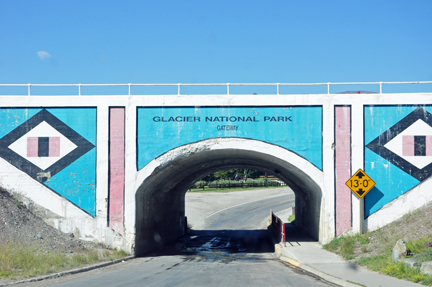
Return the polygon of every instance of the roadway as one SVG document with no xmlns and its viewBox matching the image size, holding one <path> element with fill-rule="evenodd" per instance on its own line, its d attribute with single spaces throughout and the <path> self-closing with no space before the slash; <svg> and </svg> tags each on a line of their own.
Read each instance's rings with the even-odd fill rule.
<svg viewBox="0 0 432 287">
<path fill-rule="evenodd" d="M 85 286 L 102 286 L 106 287 L 123 286 L 290 286 L 331 286 L 319 279 L 287 266 L 273 256 L 274 246 L 270 241 L 265 230 L 265 222 L 269 217 L 269 210 L 273 209 L 276 214 L 282 213 L 293 206 L 295 196 L 291 193 L 258 200 L 221 209 L 207 216 L 199 230 L 192 230 L 190 234 L 184 237 L 173 244 L 151 253 L 147 256 L 111 266 L 87 272 L 61 278 L 57 278 L 34 283 L 21 284 L 18 286 L 56 286 L 60 287 Z"/>
</svg>

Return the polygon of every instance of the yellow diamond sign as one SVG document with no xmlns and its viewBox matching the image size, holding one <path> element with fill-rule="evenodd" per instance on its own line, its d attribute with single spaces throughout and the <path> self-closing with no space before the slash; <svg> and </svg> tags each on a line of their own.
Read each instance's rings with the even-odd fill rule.
<svg viewBox="0 0 432 287">
<path fill-rule="evenodd" d="M 376 183 L 361 169 L 359 169 L 346 183 L 346 184 L 359 198 L 363 198 L 375 185 Z"/>
</svg>

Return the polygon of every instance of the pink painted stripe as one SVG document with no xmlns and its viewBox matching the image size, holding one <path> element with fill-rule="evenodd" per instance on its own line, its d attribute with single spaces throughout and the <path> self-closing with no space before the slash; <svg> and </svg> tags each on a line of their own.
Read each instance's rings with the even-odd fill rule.
<svg viewBox="0 0 432 287">
<path fill-rule="evenodd" d="M 124 228 L 123 219 L 124 221 L 124 194 L 125 172 L 125 108 L 110 108 L 110 121 L 109 150 L 110 148 L 109 157 L 109 171 L 110 175 L 109 190 L 109 227 L 121 234 L 123 234 Z"/>
<path fill-rule="evenodd" d="M 38 157 L 38 137 L 28 137 L 27 140 L 27 157 Z"/>
<path fill-rule="evenodd" d="M 59 157 L 60 155 L 60 137 L 49 137 L 49 157 Z"/>
<path fill-rule="evenodd" d="M 405 156 L 414 156 L 414 136 L 412 135 L 402 136 L 402 155 Z"/>
<path fill-rule="evenodd" d="M 335 109 L 335 177 L 336 197 L 335 201 L 336 205 L 336 235 L 337 237 L 352 226 L 351 209 L 351 190 L 344 184 L 351 176 L 351 107 L 336 106 Z"/>
<path fill-rule="evenodd" d="M 426 136 L 426 156 L 432 156 L 432 136 L 430 135 L 428 136 Z"/>
</svg>

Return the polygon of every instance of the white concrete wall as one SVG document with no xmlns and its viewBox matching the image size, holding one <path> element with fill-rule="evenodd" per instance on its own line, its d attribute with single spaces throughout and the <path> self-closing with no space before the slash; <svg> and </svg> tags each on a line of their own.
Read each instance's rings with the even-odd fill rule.
<svg viewBox="0 0 432 287">
<path fill-rule="evenodd" d="M 281 157 L 292 164 L 296 164 L 308 174 L 322 190 L 321 213 L 320 227 L 323 235 L 319 240 L 324 243 L 334 238 L 334 162 L 332 146 L 334 139 L 334 105 L 350 105 L 352 109 L 352 171 L 362 168 L 364 164 L 363 105 L 424 105 L 431 102 L 431 94 L 355 94 L 323 95 L 217 95 L 124 96 L 0 96 L 1 107 L 97 107 L 97 175 L 96 198 L 96 218 L 92 217 L 25 174 L 4 160 L 0 158 L 0 185 L 51 211 L 55 214 L 48 222 L 65 232 L 78 232 L 81 238 L 95 240 L 128 250 L 133 248 L 135 233 L 135 193 L 147 176 L 167 158 L 163 157 L 156 159 L 139 172 L 136 168 L 136 112 L 138 106 L 255 106 L 298 106 L 323 105 L 323 172 L 309 166 L 309 162 L 299 162 L 299 158 L 293 158 L 288 151 L 270 150 L 265 147 L 254 146 L 250 148 L 260 149 L 272 155 Z M 126 144 L 125 151 L 126 157 L 125 166 L 126 170 L 125 187 L 125 236 L 120 236 L 107 227 L 108 169 L 108 109 L 114 106 L 126 108 Z M 425 204 L 432 200 L 432 180 L 428 179 L 370 216 L 365 222 L 361 218 L 361 202 L 353 194 L 353 226 L 351 232 L 359 232 L 362 225 L 365 229 L 372 230 L 384 225 Z M 235 149 L 236 141 L 213 145 L 212 150 L 226 148 L 226 144 Z M 246 148 L 239 143 L 239 148 Z"/>
</svg>

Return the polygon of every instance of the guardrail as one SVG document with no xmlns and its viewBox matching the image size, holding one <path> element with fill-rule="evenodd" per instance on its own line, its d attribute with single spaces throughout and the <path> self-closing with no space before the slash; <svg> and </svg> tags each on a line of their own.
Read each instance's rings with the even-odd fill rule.
<svg viewBox="0 0 432 287">
<path fill-rule="evenodd" d="M 274 86 L 276 89 L 276 94 L 279 95 L 281 86 L 327 86 L 327 94 L 330 94 L 330 87 L 337 85 L 379 85 L 381 95 L 383 92 L 383 85 L 396 84 L 432 84 L 432 81 L 416 81 L 412 82 L 339 82 L 332 83 L 330 82 L 324 83 L 232 83 L 188 84 L 184 84 L 180 83 L 176 84 L 134 84 L 130 83 L 126 84 L 29 84 L 0 84 L 0 87 L 28 87 L 28 96 L 31 96 L 31 87 L 78 87 L 78 95 L 81 96 L 81 87 L 102 87 L 121 86 L 128 87 L 128 95 L 131 95 L 131 87 L 148 86 L 159 87 L 166 86 L 164 87 L 176 86 L 178 90 L 178 95 L 181 95 L 181 87 L 192 86 L 199 86 L 203 87 L 208 86 L 226 86 L 227 91 L 227 95 L 230 95 L 230 86 Z"/>
<path fill-rule="evenodd" d="M 271 228 L 272 231 L 276 237 L 280 242 L 284 242 L 283 243 L 286 248 L 286 236 L 285 223 L 278 217 L 274 214 L 272 210 L 270 210 Z"/>
</svg>

